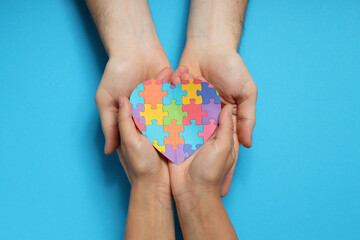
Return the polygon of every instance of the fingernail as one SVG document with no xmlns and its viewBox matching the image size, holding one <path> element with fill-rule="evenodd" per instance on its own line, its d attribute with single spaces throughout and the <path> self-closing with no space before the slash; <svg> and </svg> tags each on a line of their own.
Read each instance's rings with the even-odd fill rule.
<svg viewBox="0 0 360 240">
<path fill-rule="evenodd" d="M 119 102 L 119 107 L 120 109 L 123 105 L 123 99 L 124 98 L 120 97 Z"/>
</svg>

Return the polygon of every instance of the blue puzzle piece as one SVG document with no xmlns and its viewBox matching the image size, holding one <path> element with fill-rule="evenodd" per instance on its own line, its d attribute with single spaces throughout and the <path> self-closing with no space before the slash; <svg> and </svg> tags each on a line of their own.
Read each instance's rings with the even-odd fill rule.
<svg viewBox="0 0 360 240">
<path fill-rule="evenodd" d="M 163 82 L 162 90 L 165 92 L 166 90 L 168 93 L 168 95 L 163 97 L 163 105 L 171 105 L 171 100 L 176 100 L 175 104 L 178 105 L 182 105 L 182 98 L 183 96 L 187 96 L 187 91 L 182 91 L 181 88 L 181 84 L 178 84 L 175 86 L 169 83 Z"/>
<path fill-rule="evenodd" d="M 197 94 L 202 96 L 203 101 L 202 104 L 208 104 L 210 103 L 210 99 L 214 99 L 214 103 L 217 104 L 221 104 L 221 101 L 219 95 L 217 91 L 214 87 L 209 87 L 209 84 L 204 82 L 201 83 L 202 89 L 200 92 L 198 89 Z"/>
<path fill-rule="evenodd" d="M 158 140 L 158 145 L 164 145 L 164 139 L 165 137 L 169 137 L 169 132 L 164 132 L 163 126 L 161 125 L 157 125 L 157 120 L 152 120 L 152 124 L 150 125 L 146 125 L 146 131 L 142 131 L 142 134 L 146 136 L 152 144 L 154 144 L 154 140 Z"/>
<path fill-rule="evenodd" d="M 193 153 L 196 151 L 192 149 L 192 145 L 188 144 L 185 144 L 183 148 L 184 153 L 188 153 L 189 155 L 189 156 L 193 154 Z"/>
<path fill-rule="evenodd" d="M 195 151 L 197 149 L 196 145 L 201 144 L 201 145 L 204 144 L 203 137 L 201 136 L 200 138 L 197 134 L 193 134 L 199 132 L 203 132 L 203 125 L 197 125 L 195 124 L 196 120 L 191 120 L 191 124 L 189 125 L 184 125 L 184 132 L 179 132 L 179 136 L 184 138 L 184 142 L 185 146 L 187 144 L 191 145 L 191 147 L 190 149 Z"/>
<path fill-rule="evenodd" d="M 132 93 L 130 97 L 130 103 L 132 104 L 132 108 L 135 109 L 137 109 L 137 105 L 140 104 L 144 104 L 144 98 L 142 95 L 140 98 L 139 93 L 140 92 L 144 92 L 144 86 L 143 84 L 139 84 Z"/>
</svg>

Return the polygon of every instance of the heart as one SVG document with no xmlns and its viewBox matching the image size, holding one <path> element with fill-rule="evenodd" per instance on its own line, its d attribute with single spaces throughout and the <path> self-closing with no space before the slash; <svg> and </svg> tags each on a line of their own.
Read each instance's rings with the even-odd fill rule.
<svg viewBox="0 0 360 240">
<path fill-rule="evenodd" d="M 167 82 L 159 80 L 148 80 L 138 85 L 131 95 L 130 100 L 132 107 L 132 115 L 135 123 L 138 128 L 148 139 L 156 149 L 174 163 L 179 164 L 192 154 L 205 143 L 216 129 L 221 108 L 221 103 L 219 95 L 216 89 L 210 84 L 202 80 L 196 79 L 190 79 L 175 86 Z"/>
</svg>

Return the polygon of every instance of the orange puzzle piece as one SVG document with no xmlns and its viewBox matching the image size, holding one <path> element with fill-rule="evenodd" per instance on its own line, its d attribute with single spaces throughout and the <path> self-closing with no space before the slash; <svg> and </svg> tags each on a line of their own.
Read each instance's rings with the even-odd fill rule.
<svg viewBox="0 0 360 240">
<path fill-rule="evenodd" d="M 183 132 L 184 130 L 184 126 L 182 125 L 178 125 L 176 124 L 176 120 L 172 120 L 171 123 L 171 125 L 164 126 L 164 132 L 169 132 L 169 137 L 165 137 L 164 139 L 164 143 L 165 145 L 167 144 L 172 145 L 172 149 L 178 149 L 177 144 L 184 144 L 184 138 L 179 136 L 179 132 Z"/>
<path fill-rule="evenodd" d="M 145 82 L 144 83 L 144 92 L 139 92 L 139 95 L 140 97 L 144 97 L 144 104 L 151 104 L 151 108 L 154 109 L 156 109 L 156 104 L 162 103 L 163 98 L 164 96 L 168 96 L 168 92 L 166 91 L 165 93 L 162 89 L 162 82 L 158 80 L 149 80 Z"/>
</svg>

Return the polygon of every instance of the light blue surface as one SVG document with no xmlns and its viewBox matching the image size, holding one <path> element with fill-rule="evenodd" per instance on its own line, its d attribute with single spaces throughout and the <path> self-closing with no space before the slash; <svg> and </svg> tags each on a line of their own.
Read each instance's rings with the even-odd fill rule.
<svg viewBox="0 0 360 240">
<path fill-rule="evenodd" d="M 360 1 L 353 0 L 345 1 L 326 0 L 310 1 L 263 1 L 250 1 L 240 51 L 259 89 L 254 145 L 250 150 L 241 149 L 232 187 L 224 203 L 240 239 L 337 239 L 360 239 L 360 25 Z M 18 0 L 0 2 L 0 239 L 121 239 L 123 235 L 130 187 L 116 155 L 108 157 L 103 154 L 104 141 L 94 100 L 94 95 L 107 58 L 84 2 L 68 0 L 23 2 Z M 189 1 L 158 1 L 152 0 L 150 4 L 161 41 L 173 66 L 177 65 L 184 43 Z"/>
</svg>

